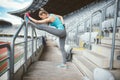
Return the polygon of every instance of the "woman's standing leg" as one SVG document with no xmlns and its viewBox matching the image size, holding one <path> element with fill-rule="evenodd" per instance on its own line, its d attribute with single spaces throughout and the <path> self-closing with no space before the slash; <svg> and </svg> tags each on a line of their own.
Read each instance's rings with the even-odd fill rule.
<svg viewBox="0 0 120 80">
<path fill-rule="evenodd" d="M 66 57 L 67 59 L 67 54 L 65 50 L 65 44 L 66 36 L 64 37 L 60 37 L 59 39 L 60 49 L 62 53 L 63 60 L 63 64 L 66 64 L 67 60 Z"/>
</svg>

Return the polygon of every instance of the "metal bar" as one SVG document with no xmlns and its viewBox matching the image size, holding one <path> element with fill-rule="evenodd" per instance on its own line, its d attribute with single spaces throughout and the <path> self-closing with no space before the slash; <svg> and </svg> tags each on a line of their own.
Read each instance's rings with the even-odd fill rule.
<svg viewBox="0 0 120 80">
<path fill-rule="evenodd" d="M 36 51 L 37 49 L 37 34 L 35 28 L 33 28 L 34 34 L 35 32 L 36 42 Z"/>
<path fill-rule="evenodd" d="M 25 41 L 22 42 L 14 44 L 17 45 L 21 44 L 26 42 Z M 33 40 L 31 40 L 26 41 L 29 42 Z"/>
<path fill-rule="evenodd" d="M 8 57 L 2 60 L 0 60 L 0 63 L 5 61 L 6 60 L 10 58 Z"/>
<path fill-rule="evenodd" d="M 78 45 L 77 42 L 78 42 L 77 39 L 78 31 L 78 27 L 77 25 L 75 36 L 75 41 L 76 45 Z"/>
<path fill-rule="evenodd" d="M 87 21 L 85 19 L 84 24 L 84 33 L 87 32 L 86 29 L 87 31 L 86 27 L 87 29 L 86 24 Z"/>
<path fill-rule="evenodd" d="M 37 49 L 37 34 L 35 28 L 34 30 L 36 38 L 36 51 Z"/>
<path fill-rule="evenodd" d="M 89 37 L 89 48 L 91 51 L 91 39 L 92 27 L 92 17 L 91 15 L 90 22 L 90 26 Z"/>
<path fill-rule="evenodd" d="M 34 62 L 34 31 L 32 27 L 31 26 L 32 32 L 31 36 L 32 40 L 32 46 L 31 44 L 32 48 L 32 56 L 33 54 L 32 62 Z"/>
<path fill-rule="evenodd" d="M 9 44 L 7 43 L 2 43 L 4 44 L 0 44 L 0 48 L 10 47 L 9 46 Z"/>
<path fill-rule="evenodd" d="M 101 16 L 99 20 L 100 20 L 100 24 L 99 27 L 100 30 L 99 35 L 100 36 L 99 43 L 101 43 L 101 39 L 102 31 L 102 12 L 103 11 L 99 10 L 97 11 L 96 11 L 92 13 L 92 17 L 93 17 L 98 14 L 101 14 Z"/>
<path fill-rule="evenodd" d="M 8 69 L 7 69 L 3 72 L 1 72 L 0 76 L 2 76 L 4 74 L 8 71 L 10 70 Z M 9 77 L 9 79 L 10 79 L 10 78 Z"/>
<path fill-rule="evenodd" d="M 115 45 L 115 38 L 117 26 L 117 20 L 118 8 L 119 0 L 116 0 L 115 3 L 115 8 L 114 21 L 113 31 L 112 38 L 112 48 L 111 52 L 110 65 L 110 70 L 114 69 L 113 68 L 114 61 L 114 57 Z"/>
<path fill-rule="evenodd" d="M 15 35 L 14 34 L 12 42 L 14 43 L 16 39 L 16 38 L 20 32 L 23 27 L 25 23 L 24 21 L 21 26 L 19 28 Z"/>
<path fill-rule="evenodd" d="M 11 68 L 10 71 L 11 69 L 11 74 L 12 78 L 14 77 L 14 51 L 15 41 L 17 37 L 25 23 L 24 21 L 23 23 L 20 28 L 19 28 L 17 32 L 13 37 L 13 39 L 11 45 L 11 52 L 10 59 L 11 63 L 10 61 L 11 65 L 10 64 Z M 12 80 L 13 80 L 15 79 L 11 79 Z"/>
<path fill-rule="evenodd" d="M 27 69 L 27 62 L 26 64 L 27 60 L 27 43 L 28 45 L 27 41 L 28 29 L 28 22 L 26 21 L 24 29 L 24 39 L 25 43 L 24 48 L 25 58 L 24 56 L 25 59 L 24 70 L 26 73 Z M 24 16 L 25 21 L 26 20 L 26 16 Z"/>
<path fill-rule="evenodd" d="M 13 80 L 13 76 L 12 67 L 13 64 L 10 62 L 12 61 L 11 56 L 12 52 L 11 54 L 11 48 L 9 44 L 7 43 L 3 44 L 0 44 L 0 48 L 5 48 L 5 46 L 8 50 L 8 58 L 4 59 L 4 61 L 8 59 L 10 60 L 8 60 L 9 70 L 9 75 L 7 76 L 9 76 L 9 80 Z M 4 72 L 4 73 L 0 74 L 0 76 L 2 76 L 6 71 L 7 73 L 8 69 L 5 71 Z M 3 61 L 2 60 L 2 62 L 3 62 Z"/>
<path fill-rule="evenodd" d="M 106 11 L 105 9 L 106 8 L 102 9 L 102 21 L 106 20 L 105 19 L 106 13 L 105 15 Z"/>
<path fill-rule="evenodd" d="M 12 56 L 11 48 L 10 44 L 7 48 L 8 50 L 8 55 L 9 59 L 8 63 L 9 67 L 9 78 L 10 80 L 14 80 L 13 77 L 14 79 L 14 74 L 12 68 L 13 64 L 12 61 L 13 63 L 12 59 L 11 55 Z"/>
<path fill-rule="evenodd" d="M 100 30 L 99 37 L 100 35 L 99 44 L 101 44 L 101 40 L 102 34 L 102 10 L 101 12 L 100 23 L 99 28 Z"/>
</svg>

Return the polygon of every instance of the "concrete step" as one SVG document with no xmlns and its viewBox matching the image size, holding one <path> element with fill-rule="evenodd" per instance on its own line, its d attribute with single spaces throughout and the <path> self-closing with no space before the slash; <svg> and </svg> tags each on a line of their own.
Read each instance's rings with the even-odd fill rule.
<svg viewBox="0 0 120 80">
<path fill-rule="evenodd" d="M 82 80 L 83 75 L 82 77 L 82 75 L 78 70 L 73 64 L 74 63 L 68 63 L 68 69 L 58 68 L 57 65 L 61 64 L 59 63 L 52 62 L 46 61 L 41 61 L 37 62 L 30 66 L 30 68 L 28 70 L 27 75 L 26 73 L 23 79 L 24 80 Z"/>
<path fill-rule="evenodd" d="M 93 77 L 94 70 L 97 68 L 101 68 L 99 67 L 93 63 L 92 62 L 92 61 L 88 59 L 83 55 L 86 53 L 83 52 L 84 53 L 81 53 L 77 54 L 79 53 L 74 53 L 73 58 L 73 62 L 79 69 L 84 75 L 85 76 L 87 76 L 90 80 L 94 80 Z M 115 69 L 111 70 L 104 68 L 104 70 L 106 70 L 112 73 L 112 74 L 115 78 L 115 80 L 120 80 L 120 69 Z M 95 58 L 94 62 L 97 61 Z M 89 54 L 88 57 L 90 57 Z M 105 58 L 104 56 L 103 58 Z M 86 54 L 86 55 L 87 55 L 88 54 Z M 104 74 L 104 73 L 103 72 L 103 74 Z M 85 78 L 85 80 L 86 80 L 86 79 Z"/>
<path fill-rule="evenodd" d="M 112 38 L 107 37 L 103 37 L 105 38 L 101 39 L 101 43 L 103 44 L 112 45 Z M 115 42 L 115 46 L 120 46 L 120 39 L 116 39 Z"/>
<path fill-rule="evenodd" d="M 110 63 L 110 59 L 107 57 L 97 54 L 96 53 L 89 50 L 85 50 L 83 54 L 85 57 L 95 64 L 101 68 L 109 68 Z M 114 64 L 113 67 L 116 68 L 120 68 L 120 61 L 116 60 L 114 60 Z"/>
<path fill-rule="evenodd" d="M 111 51 L 112 47 L 109 45 L 100 45 L 92 44 L 92 51 L 100 55 L 110 58 L 111 56 Z M 115 49 L 114 60 L 117 60 L 117 56 L 119 56 L 120 54 L 120 48 L 116 47 Z"/>
<path fill-rule="evenodd" d="M 120 39 L 120 32 L 118 33 L 116 33 L 115 38 Z M 112 34 L 114 33 L 109 33 L 109 37 L 112 38 Z"/>
<path fill-rule="evenodd" d="M 94 80 L 93 77 L 93 72 L 94 70 L 97 66 L 90 62 L 88 59 L 81 55 L 75 55 L 74 53 L 73 58 L 73 62 L 79 69 L 84 75 L 85 76 L 87 76 L 90 80 Z"/>
<path fill-rule="evenodd" d="M 120 69 L 115 69 L 113 70 L 109 70 L 113 75 L 115 78 L 115 80 L 120 80 Z"/>
</svg>

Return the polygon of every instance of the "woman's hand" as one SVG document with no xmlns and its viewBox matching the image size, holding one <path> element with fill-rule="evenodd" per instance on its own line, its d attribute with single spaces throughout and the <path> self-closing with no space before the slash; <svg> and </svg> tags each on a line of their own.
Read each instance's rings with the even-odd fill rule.
<svg viewBox="0 0 120 80">
<path fill-rule="evenodd" d="M 25 15 L 29 18 L 30 17 L 30 13 L 26 13 Z"/>
</svg>

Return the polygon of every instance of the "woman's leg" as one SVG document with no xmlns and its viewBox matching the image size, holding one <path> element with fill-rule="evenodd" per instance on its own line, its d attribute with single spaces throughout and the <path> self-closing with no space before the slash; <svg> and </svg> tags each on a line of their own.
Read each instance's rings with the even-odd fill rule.
<svg viewBox="0 0 120 80">
<path fill-rule="evenodd" d="M 62 53 L 63 59 L 63 64 L 66 64 L 67 60 L 67 54 L 65 50 L 65 45 L 66 35 L 65 37 L 59 38 L 60 49 Z"/>
<path fill-rule="evenodd" d="M 40 24 L 38 25 L 32 22 L 30 22 L 34 27 L 40 30 L 43 30 L 56 36 L 60 37 L 64 37 L 66 35 L 66 31 L 64 30 L 59 30 L 55 28 L 53 28 L 49 26 L 46 24 Z"/>
</svg>

